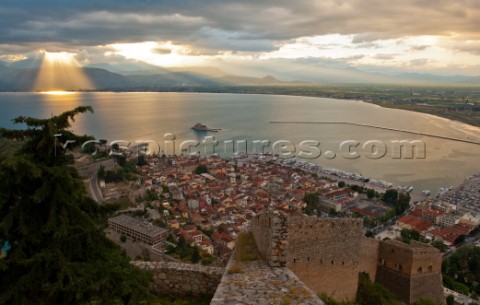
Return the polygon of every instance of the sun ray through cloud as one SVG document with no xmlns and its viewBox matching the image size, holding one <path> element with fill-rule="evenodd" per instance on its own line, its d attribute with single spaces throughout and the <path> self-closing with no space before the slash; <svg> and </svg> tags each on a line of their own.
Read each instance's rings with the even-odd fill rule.
<svg viewBox="0 0 480 305">
<path fill-rule="evenodd" d="M 71 91 L 88 90 L 93 87 L 91 82 L 85 74 L 75 58 L 75 54 L 66 52 L 52 52 L 44 51 L 44 57 L 36 79 L 35 90 L 38 91 L 57 95 Z"/>
</svg>

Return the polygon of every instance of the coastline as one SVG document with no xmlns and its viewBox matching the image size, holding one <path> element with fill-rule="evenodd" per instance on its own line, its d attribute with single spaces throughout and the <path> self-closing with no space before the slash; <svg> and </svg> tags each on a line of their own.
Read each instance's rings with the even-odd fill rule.
<svg viewBox="0 0 480 305">
<path fill-rule="evenodd" d="M 285 94 L 279 94 L 267 93 L 263 94 L 253 93 L 247 93 L 243 92 L 242 94 L 247 94 L 250 96 L 244 96 L 244 98 L 236 93 L 226 92 L 222 92 L 223 95 L 215 95 L 210 96 L 207 94 L 203 97 L 199 97 L 199 99 L 206 100 L 222 100 L 226 99 L 230 96 L 237 96 L 236 99 L 240 104 L 244 99 L 252 101 L 250 102 L 251 107 L 256 107 L 255 101 L 262 99 L 262 95 L 265 96 L 273 96 L 268 99 L 272 101 L 271 106 L 275 108 L 275 100 L 274 96 L 290 96 Z M 352 98 L 351 100 L 343 99 L 338 99 L 340 107 L 357 107 L 354 105 L 362 105 L 366 106 L 371 105 L 369 107 L 378 109 L 379 112 L 381 108 L 376 108 L 382 106 L 370 103 Z M 311 107 L 315 107 L 315 101 L 321 103 L 323 99 L 315 96 L 303 95 L 295 95 L 300 97 L 298 99 L 292 98 L 294 108 L 297 101 L 300 105 L 304 101 L 308 101 L 310 103 Z M 420 191 L 424 189 L 435 190 L 441 187 L 455 185 L 459 182 L 457 181 L 454 182 L 445 182 L 431 183 L 435 186 L 425 185 L 423 184 L 429 184 L 421 182 L 422 185 L 416 186 L 416 191 Z M 451 120 L 449 124 L 447 118 L 442 118 L 440 122 L 438 122 L 439 126 L 444 125 L 450 128 L 453 126 L 457 127 Z M 92 92 L 90 93 L 82 94 L 78 94 L 78 99 L 88 98 L 98 93 Z M 410 179 L 399 179 L 400 181 L 395 180 L 395 178 L 391 178 L 397 182 L 401 185 L 406 184 L 410 184 Z M 426 124 L 430 122 L 430 119 L 425 116 L 430 116 L 429 113 L 418 118 L 422 121 L 425 119 Z M 329 97 L 325 99 L 327 99 L 333 105 L 337 105 L 335 98 Z M 477 127 L 473 127 L 469 131 L 470 135 L 478 131 Z M 454 177 L 450 179 L 460 180 L 466 177 L 463 175 L 458 174 L 457 176 L 463 176 L 459 178 Z M 126 95 L 133 94 L 142 94 L 139 92 L 125 92 Z M 150 91 L 146 94 L 154 95 L 158 92 L 156 91 Z M 167 93 L 175 96 L 179 94 L 183 94 L 183 92 L 178 93 L 176 92 L 174 93 Z M 114 97 L 112 100 L 112 105 L 115 105 L 116 98 Z M 187 120 L 190 122 L 196 121 L 196 117 L 192 120 Z M 193 92 L 187 92 L 195 95 L 199 93 Z M 463 126 L 459 126 L 458 129 L 462 131 Z M 472 167 L 476 168 L 478 166 L 474 163 Z M 451 147 L 456 147 L 456 145 L 453 143 Z M 58 100 L 62 99 L 61 97 L 57 97 Z M 391 112 L 393 116 L 396 113 Z M 444 180 L 447 180 L 451 177 L 448 177 Z M 14 98 L 14 94 L 12 94 L 12 98 Z M 439 116 L 434 116 L 431 118 L 438 117 Z M 465 168 L 465 174 L 466 174 L 467 170 Z M 407 115 L 404 113 L 400 115 Z M 204 119 L 208 122 L 210 120 Z M 199 92 L 202 93 L 208 93 L 206 92 Z M 123 92 L 119 92 L 121 95 Z M 219 93 L 218 91 L 213 93 Z M 343 168 L 340 165 L 339 168 Z M 467 126 L 472 126 L 470 125 L 464 125 Z M 380 178 L 382 176 L 377 176 Z M 217 123 L 219 126 L 221 125 Z"/>
<path fill-rule="evenodd" d="M 371 84 L 360 85 L 362 84 L 325 85 L 318 84 L 320 85 L 302 86 L 236 86 L 214 87 L 173 87 L 157 88 L 150 90 L 135 90 L 131 88 L 128 90 L 116 90 L 107 88 L 95 90 L 80 90 L 71 92 L 88 93 L 103 92 L 126 93 L 158 92 L 181 93 L 202 93 L 241 94 L 281 96 L 289 96 L 321 98 L 325 98 L 341 100 L 353 100 L 375 105 L 386 108 L 408 111 L 427 114 L 476 127 L 480 127 L 480 111 L 476 117 L 471 114 L 470 110 L 461 111 L 455 110 L 449 110 L 445 107 L 456 107 L 455 99 L 460 99 L 460 93 L 449 98 L 452 100 L 443 101 L 437 105 L 425 103 L 414 103 L 408 102 L 409 98 L 406 98 L 406 93 L 416 90 L 429 90 L 433 88 L 439 90 L 445 87 L 432 86 L 377 85 Z M 428 101 L 433 100 L 437 102 L 439 93 L 430 95 L 426 94 L 423 98 Z M 452 86 L 445 89 L 474 90 L 476 87 Z M 395 88 L 405 93 L 403 94 L 377 89 Z M 37 93 L 32 91 L 2 91 L 1 93 Z M 478 102 L 471 103 L 471 105 L 476 109 Z"/>
</svg>

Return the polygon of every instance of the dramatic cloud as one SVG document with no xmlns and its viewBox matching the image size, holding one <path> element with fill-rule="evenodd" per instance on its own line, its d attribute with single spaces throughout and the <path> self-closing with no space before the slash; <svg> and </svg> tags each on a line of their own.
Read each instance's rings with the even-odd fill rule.
<svg viewBox="0 0 480 305">
<path fill-rule="evenodd" d="M 427 62 L 424 66 L 434 68 L 465 65 L 461 58 L 451 59 L 452 55 L 459 52 L 466 55 L 464 61 L 478 59 L 480 39 L 480 2 L 476 0 L 438 0 L 434 2 L 426 0 L 385 1 L 381 0 L 245 0 L 241 1 L 221 0 L 194 0 L 176 1 L 142 0 L 138 1 L 122 0 L 25 0 L 21 1 L 5 0 L 0 3 L 0 59 L 12 61 L 30 56 L 40 49 L 75 52 L 84 62 L 105 61 L 121 56 L 130 60 L 138 60 L 161 65 L 168 59 L 184 60 L 190 55 L 189 63 L 205 63 L 209 60 L 222 61 L 235 59 L 270 60 L 277 58 L 334 58 L 356 66 L 377 64 L 404 67 L 416 60 L 433 57 L 431 62 Z M 140 57 L 130 53 L 127 49 L 139 46 L 149 46 Z"/>
<path fill-rule="evenodd" d="M 223 1 L 217 0 L 193 1 L 133 1 L 120 0 L 86 1 L 32 0 L 30 1 L 2 1 L 0 13 L 0 42 L 4 43 L 19 42 L 55 41 L 94 45 L 118 42 L 136 42 L 152 40 L 178 40 L 184 42 L 209 28 L 213 36 L 224 33 L 240 40 L 286 40 L 304 36 L 324 35 L 334 33 L 345 34 L 356 34 L 354 43 L 405 36 L 424 35 L 445 35 L 451 33 L 480 33 L 480 9 L 477 0 L 450 1 L 446 0 L 439 0 L 434 3 L 426 0 L 411 0 L 392 2 L 380 0 L 352 0 L 348 1 L 320 0 L 287 1 L 281 0 L 247 1 Z"/>
</svg>

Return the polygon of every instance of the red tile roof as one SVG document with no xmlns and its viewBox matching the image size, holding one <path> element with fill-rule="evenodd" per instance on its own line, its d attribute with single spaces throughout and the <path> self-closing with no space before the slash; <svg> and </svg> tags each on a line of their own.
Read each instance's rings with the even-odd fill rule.
<svg viewBox="0 0 480 305">
<path fill-rule="evenodd" d="M 459 236 L 465 234 L 464 231 L 454 227 L 449 227 L 447 228 L 443 228 L 432 230 L 430 233 L 435 236 L 439 237 L 443 240 L 449 242 L 450 244 L 454 244 L 454 243 Z"/>
<path fill-rule="evenodd" d="M 424 232 L 431 227 L 435 224 L 431 223 L 433 222 L 425 221 L 417 217 L 413 216 L 409 214 L 400 218 L 397 222 L 402 223 L 409 226 L 414 229 L 420 232 Z"/>
</svg>

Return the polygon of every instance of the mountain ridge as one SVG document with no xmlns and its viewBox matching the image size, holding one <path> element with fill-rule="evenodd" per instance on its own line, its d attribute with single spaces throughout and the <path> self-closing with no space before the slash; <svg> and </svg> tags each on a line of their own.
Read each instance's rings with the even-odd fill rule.
<svg viewBox="0 0 480 305">
<path fill-rule="evenodd" d="M 273 73 L 258 77 L 246 76 L 230 74 L 214 67 L 183 67 L 167 69 L 162 68 L 147 70 L 139 70 L 120 73 L 97 67 L 89 67 L 81 68 L 83 72 L 92 82 L 92 88 L 64 88 L 68 90 L 151 90 L 174 87 L 216 87 L 239 86 L 290 86 L 294 85 L 303 86 L 326 84 L 345 84 L 349 83 L 415 85 L 475 85 L 480 83 L 480 77 L 459 75 L 445 76 L 426 73 L 402 73 L 395 75 L 385 75 L 375 72 L 365 72 L 352 67 L 342 68 L 334 68 L 326 66 L 312 66 L 307 71 L 303 71 L 304 75 L 312 75 L 304 78 L 307 80 L 297 80 L 287 81 L 281 80 Z M 22 68 L 15 68 L 0 61 L 0 91 L 34 91 L 36 79 L 40 68 L 23 68 L 27 63 L 19 64 Z M 302 73 L 302 71 L 288 71 L 296 73 Z"/>
</svg>

